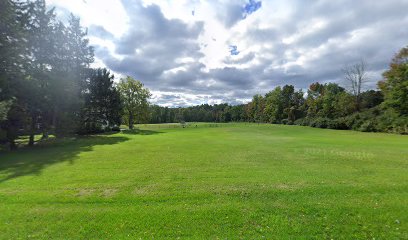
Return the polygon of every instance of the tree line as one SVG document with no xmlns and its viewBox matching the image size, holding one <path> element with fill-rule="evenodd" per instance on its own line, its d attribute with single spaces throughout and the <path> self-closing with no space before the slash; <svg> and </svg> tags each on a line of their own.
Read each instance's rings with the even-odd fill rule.
<svg viewBox="0 0 408 240">
<path fill-rule="evenodd" d="M 10 148 L 15 148 L 17 139 L 21 136 L 29 136 L 28 145 L 33 145 L 38 134 L 45 140 L 51 135 L 59 137 L 75 134 L 89 134 L 120 129 L 120 124 L 126 124 L 132 129 L 134 124 L 141 123 L 200 122 L 250 122 L 306 125 L 315 127 L 369 131 L 408 133 L 408 47 L 402 49 L 392 60 L 389 69 L 383 74 L 384 79 L 378 83 L 379 90 L 362 91 L 366 79 L 364 62 L 344 68 L 344 74 L 349 86 L 341 86 L 335 83 L 312 83 L 306 91 L 297 90 L 291 85 L 279 86 L 264 95 L 255 95 L 249 103 L 232 106 L 227 104 L 203 105 L 180 108 L 170 108 L 149 104 L 150 92 L 143 84 L 129 76 L 121 79 L 119 83 L 114 83 L 114 77 L 109 70 L 90 67 L 94 60 L 94 52 L 87 38 L 87 31 L 80 25 L 80 19 L 71 14 L 67 22 L 63 22 L 56 18 L 55 9 L 48 9 L 44 0 L 27 1 L 3 0 L 0 4 L 0 144 L 5 144 Z"/>
<path fill-rule="evenodd" d="M 367 81 L 366 65 L 364 61 L 344 68 L 344 86 L 334 83 L 312 83 L 306 91 L 296 89 L 291 85 L 279 86 L 264 95 L 255 95 L 249 103 L 234 106 L 223 104 L 210 105 L 206 104 L 192 107 L 176 108 L 163 107 L 154 105 L 150 107 L 150 123 L 164 123 L 184 121 L 191 122 L 228 122 L 233 121 L 242 122 L 268 123 L 311 126 L 320 128 L 343 129 L 349 129 L 362 131 L 389 132 L 408 134 L 408 47 L 405 47 L 393 58 L 387 71 L 383 73 L 383 80 L 377 83 L 379 90 L 369 90 L 363 91 L 364 85 Z"/>
<path fill-rule="evenodd" d="M 131 119 L 147 114 L 147 99 L 150 95 L 149 91 L 139 82 L 130 77 L 122 79 L 119 84 L 115 84 L 113 75 L 106 69 L 94 69 L 90 67 L 94 60 L 94 52 L 87 38 L 87 31 L 80 25 L 80 19 L 71 14 L 66 23 L 56 19 L 55 9 L 48 9 L 44 0 L 29 1 L 3 0 L 0 5 L 0 143 L 7 144 L 11 149 L 16 147 L 16 139 L 24 134 L 29 136 L 29 145 L 33 145 L 35 135 L 41 135 L 45 140 L 51 134 L 59 137 L 74 134 L 87 134 L 118 129 L 123 117 Z"/>
</svg>

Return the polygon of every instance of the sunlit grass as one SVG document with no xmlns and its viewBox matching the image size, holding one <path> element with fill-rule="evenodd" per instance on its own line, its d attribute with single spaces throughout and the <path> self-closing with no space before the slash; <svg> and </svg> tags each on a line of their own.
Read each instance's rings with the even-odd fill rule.
<svg viewBox="0 0 408 240">
<path fill-rule="evenodd" d="M 178 125 L 147 125 L 138 130 L 59 141 L 43 146 L 22 149 L 13 153 L 0 153 L 0 239 L 53 238 L 69 239 L 156 238 L 194 238 L 297 239 L 339 239 L 408 239 L 408 136 L 328 130 L 294 126 L 285 126 L 262 124 L 226 124 L 190 123 L 186 129 Z"/>
</svg>

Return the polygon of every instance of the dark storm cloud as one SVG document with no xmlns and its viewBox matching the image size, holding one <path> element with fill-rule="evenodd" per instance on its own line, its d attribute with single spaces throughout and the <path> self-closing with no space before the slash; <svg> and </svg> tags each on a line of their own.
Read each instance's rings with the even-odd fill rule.
<svg viewBox="0 0 408 240">
<path fill-rule="evenodd" d="M 129 30 L 121 37 L 113 40 L 117 50 L 113 53 L 102 47 L 96 47 L 96 56 L 115 72 L 132 76 L 143 81 L 151 90 L 171 93 L 158 98 L 154 101 L 161 104 L 174 103 L 175 107 L 214 101 L 226 101 L 230 103 L 239 103 L 244 99 L 249 99 L 256 93 L 265 93 L 278 85 L 291 84 L 298 88 L 306 89 L 310 84 L 317 81 L 321 82 L 334 81 L 344 85 L 341 69 L 347 64 L 356 63 L 362 59 L 366 61 L 371 75 L 368 87 L 375 88 L 377 81 L 381 79 L 380 73 L 386 68 L 393 55 L 402 47 L 408 45 L 408 16 L 406 12 L 408 1 L 315 1 L 306 3 L 302 1 L 292 1 L 293 8 L 289 17 L 278 24 L 270 24 L 269 28 L 261 27 L 262 19 L 252 25 L 237 39 L 242 39 L 250 46 L 261 46 L 260 51 L 244 50 L 237 56 L 225 56 L 224 62 L 228 67 L 220 66 L 209 70 L 200 60 L 202 56 L 198 39 L 204 28 L 204 22 L 187 23 L 176 19 L 166 19 L 157 5 L 143 6 L 139 1 L 122 0 L 130 20 Z M 219 6 L 216 16 L 227 27 L 232 27 L 239 21 L 249 21 L 242 18 L 242 7 L 245 1 L 230 1 Z M 107 38 L 110 34 L 100 27 L 92 26 L 89 30 L 91 35 Z"/>
</svg>

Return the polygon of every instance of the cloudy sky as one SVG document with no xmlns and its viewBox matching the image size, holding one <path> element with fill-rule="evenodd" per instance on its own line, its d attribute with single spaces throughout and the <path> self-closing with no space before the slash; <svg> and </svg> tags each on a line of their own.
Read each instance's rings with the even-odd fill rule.
<svg viewBox="0 0 408 240">
<path fill-rule="evenodd" d="M 263 94 L 279 85 L 291 84 L 298 88 L 306 89 L 311 82 L 336 81 L 342 85 L 342 68 L 347 64 L 352 64 L 364 59 L 368 66 L 370 81 L 367 87 L 374 88 L 393 55 L 401 48 L 408 45 L 408 0 L 390 0 L 384 1 L 362 0 L 346 0 L 342 1 L 316 0 L 311 1 L 297 0 L 173 0 L 156 1 L 152 0 L 47 0 L 49 6 L 56 6 L 59 19 L 66 19 L 70 11 L 80 17 L 83 26 L 87 27 L 91 44 L 95 47 L 96 66 L 108 67 L 119 77 L 129 75 L 143 82 L 154 93 L 151 102 L 167 106 L 181 106 L 205 103 L 213 104 L 223 102 L 234 104 L 249 101 L 254 94 L 259 93 Z"/>
</svg>

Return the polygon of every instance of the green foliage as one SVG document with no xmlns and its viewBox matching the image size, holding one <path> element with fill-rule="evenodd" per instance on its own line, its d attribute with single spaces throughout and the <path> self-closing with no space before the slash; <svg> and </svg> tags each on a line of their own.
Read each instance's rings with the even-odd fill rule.
<svg viewBox="0 0 408 240">
<path fill-rule="evenodd" d="M 265 108 L 263 112 L 265 114 L 265 118 L 267 122 L 272 123 L 279 123 L 283 118 L 283 111 L 284 109 L 282 95 L 283 95 L 281 87 L 277 87 L 272 91 L 270 92 L 265 95 L 266 100 L 266 104 Z"/>
<path fill-rule="evenodd" d="M 86 84 L 86 90 L 84 94 L 85 105 L 82 109 L 82 123 L 79 132 L 82 134 L 97 133 L 109 130 L 115 126 L 120 126 L 121 122 L 122 106 L 119 92 L 114 85 L 114 76 L 106 69 L 95 69 L 91 71 L 90 76 Z"/>
<path fill-rule="evenodd" d="M 15 141 L 19 135 L 19 130 L 23 128 L 27 125 L 28 121 L 27 120 L 27 114 L 26 114 L 24 106 L 19 105 L 18 103 L 14 102 L 11 106 L 8 112 L 7 116 L 7 120 L 1 122 L 1 127 L 3 131 L 2 135 L 5 136 L 5 139 L 0 139 L 3 141 L 5 140 L 8 144 L 10 149 L 14 149 L 16 147 L 15 142 Z"/>
<path fill-rule="evenodd" d="M 264 117 L 266 122 L 273 123 L 278 123 L 291 124 L 297 119 L 303 116 L 303 110 L 302 108 L 304 103 L 303 92 L 300 90 L 295 93 L 294 86 L 290 85 L 286 85 L 282 88 L 278 87 L 273 90 L 265 95 L 266 102 L 265 107 L 263 111 Z"/>
<path fill-rule="evenodd" d="M 6 127 L 5 123 L 7 122 L 8 113 L 11 107 L 12 103 L 12 101 L 10 100 L 8 101 L 4 101 L 0 102 L 0 144 L 8 142 L 7 141 L 7 134 Z"/>
<path fill-rule="evenodd" d="M 352 85 L 352 94 L 348 92 L 342 87 L 335 83 L 321 84 L 317 82 L 310 85 L 305 100 L 302 91 L 295 92 L 293 86 L 286 85 L 282 88 L 278 86 L 273 90 L 267 93 L 264 97 L 260 95 L 255 95 L 252 101 L 245 106 L 247 121 L 303 125 L 321 128 L 344 129 L 349 129 L 368 132 L 387 132 L 407 134 L 408 100 L 408 48 L 403 48 L 392 61 L 390 69 L 384 73 L 385 80 L 378 83 L 381 91 L 369 90 L 361 93 L 362 83 L 366 80 L 365 63 L 357 64 L 345 70 L 346 77 Z"/>
<path fill-rule="evenodd" d="M 333 119 L 333 118 L 346 116 L 354 112 L 356 109 L 354 102 L 354 97 L 350 94 L 345 91 L 345 89 L 334 83 L 323 84 L 315 83 L 309 86 L 308 95 L 306 101 L 306 105 L 308 110 L 306 115 L 310 118 L 320 117 Z"/>
<path fill-rule="evenodd" d="M 93 59 L 93 49 L 89 46 L 86 37 L 86 31 L 81 27 L 79 19 L 71 15 L 68 24 L 64 24 L 57 19 L 53 8 L 48 9 L 44 0 L 26 1 L 12 1 L 6 0 L 0 2 L 0 61 L 2 66 L 0 70 L 0 102 L 14 100 L 14 104 L 10 107 L 8 119 L 1 123 L 2 130 L 6 131 L 11 145 L 19 135 L 18 131 L 31 134 L 31 141 L 37 132 L 42 132 L 45 138 L 50 130 L 58 136 L 74 133 L 79 126 L 80 114 L 83 101 L 83 94 L 86 88 L 85 84 L 86 74 Z M 30 141 L 30 145 L 34 143 Z"/>
<path fill-rule="evenodd" d="M 390 65 L 390 69 L 383 74 L 385 79 L 378 84 L 384 95 L 384 105 L 393 109 L 401 115 L 408 116 L 408 47 L 405 47 L 395 56 Z"/>
<path fill-rule="evenodd" d="M 328 118 L 320 117 L 319 117 L 312 119 L 310 122 L 310 126 L 312 127 L 323 128 L 327 128 L 329 124 L 330 119 Z"/>
<path fill-rule="evenodd" d="M 136 80 L 129 76 L 125 78 L 121 79 L 121 80 L 117 87 L 118 88 L 123 105 L 125 113 L 124 113 L 128 120 L 127 122 L 130 129 L 133 129 L 133 123 L 141 123 L 146 122 L 149 116 L 149 105 L 148 100 L 151 96 L 149 89 L 145 88 L 141 82 Z"/>
<path fill-rule="evenodd" d="M 228 122 L 233 121 L 237 122 L 246 120 L 245 105 L 241 105 L 231 106 L 227 104 L 217 104 L 213 105 L 204 104 L 200 105 L 182 108 L 175 108 L 163 107 L 155 105 L 151 105 L 149 108 L 150 116 L 149 123 L 173 123 L 178 122 L 181 120 L 188 122 Z"/>
<path fill-rule="evenodd" d="M 408 124 L 408 118 L 399 116 L 399 114 L 391 109 L 384 109 L 379 106 L 373 108 L 362 111 L 351 115 L 344 118 L 334 119 L 340 121 L 349 129 L 360 131 L 369 132 L 386 132 L 402 134 L 408 134 L 407 128 Z M 333 129 L 339 129 L 341 128 L 335 127 Z"/>
<path fill-rule="evenodd" d="M 329 120 L 327 126 L 327 128 L 334 129 L 345 130 L 350 129 L 348 124 L 347 123 L 347 117 L 339 117 L 341 118 L 331 119 Z"/>
<path fill-rule="evenodd" d="M 351 95 L 348 93 L 344 91 L 337 93 L 334 97 L 334 101 L 332 105 L 332 107 L 333 107 L 331 116 L 334 117 L 344 117 L 349 115 L 355 112 L 356 110 L 356 105 L 354 104 L 355 98 Z M 372 102 L 367 101 L 367 105 L 371 103 Z"/>
<path fill-rule="evenodd" d="M 4 101 L 0 102 L 0 122 L 3 121 L 7 120 L 7 114 L 10 109 L 12 105 L 12 100 L 7 100 L 9 101 Z"/>
<path fill-rule="evenodd" d="M 266 117 L 263 113 L 265 107 L 266 101 L 265 103 L 265 99 L 262 95 L 256 94 L 258 95 L 254 95 L 252 100 L 251 102 L 247 104 L 246 111 L 246 115 L 248 116 L 248 120 L 252 122 L 264 122 Z"/>
<path fill-rule="evenodd" d="M 279 123 L 288 125 L 292 124 L 322 128 L 340 129 L 344 130 L 349 129 L 360 131 L 389 132 L 406 134 L 407 122 L 405 117 L 400 115 L 397 111 L 389 108 L 387 104 L 382 107 L 380 106 L 384 99 L 383 92 L 372 90 L 360 92 L 361 85 L 357 86 L 356 94 L 358 95 L 358 99 L 342 87 L 335 83 L 329 83 L 321 84 L 317 82 L 310 85 L 305 99 L 301 90 L 295 91 L 294 87 L 290 85 L 280 86 L 269 92 L 264 96 L 258 94 L 253 97 L 252 101 L 246 104 L 231 106 L 224 104 L 215 105 L 211 106 L 206 104 L 198 106 L 177 109 L 155 106 L 152 107 L 151 123 L 156 123 L 177 122 L 181 119 L 188 122 L 201 122 L 206 121 L 217 122 L 242 121 L 272 123 Z M 359 78 L 357 73 L 360 85 L 364 79 Z M 385 86 L 385 83 L 381 83 L 380 86 Z M 169 118 L 166 116 L 173 116 Z"/>
<path fill-rule="evenodd" d="M 373 90 L 369 90 L 362 93 L 361 92 L 362 109 L 367 109 L 372 108 L 379 105 L 380 104 L 384 101 L 384 97 L 382 92 L 380 91 Z"/>
<path fill-rule="evenodd" d="M 325 128 L 345 130 L 353 130 L 367 132 L 385 132 L 403 134 L 408 134 L 408 118 L 399 116 L 395 111 L 382 109 L 379 105 L 376 107 L 372 108 L 343 117 L 335 118 L 334 119 L 317 117 L 318 118 L 305 118 L 299 119 L 294 123 L 298 125 L 316 127 L 321 128 Z"/>
</svg>

